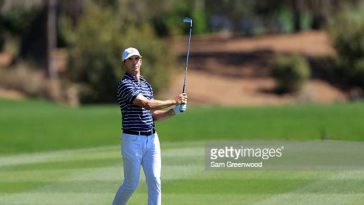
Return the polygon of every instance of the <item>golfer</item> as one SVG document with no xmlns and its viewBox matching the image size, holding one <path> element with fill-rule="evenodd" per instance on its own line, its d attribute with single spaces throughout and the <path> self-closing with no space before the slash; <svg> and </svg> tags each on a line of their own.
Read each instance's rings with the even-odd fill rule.
<svg viewBox="0 0 364 205">
<path fill-rule="evenodd" d="M 187 103 L 187 95 L 183 93 L 173 99 L 165 100 L 154 100 L 152 87 L 141 75 L 140 71 L 142 63 L 142 57 L 137 49 L 133 48 L 128 48 L 123 51 L 121 59 L 122 61 L 122 66 L 126 71 L 124 76 L 118 84 L 117 97 L 120 107 L 122 115 L 122 141 L 121 145 L 124 171 L 124 181 L 118 190 L 113 201 L 113 205 L 125 205 L 138 186 L 141 166 L 145 174 L 148 191 L 148 205 L 161 205 L 161 160 L 160 145 L 157 133 L 155 129 L 154 121 L 170 117 L 185 111 L 181 105 Z"/>
</svg>

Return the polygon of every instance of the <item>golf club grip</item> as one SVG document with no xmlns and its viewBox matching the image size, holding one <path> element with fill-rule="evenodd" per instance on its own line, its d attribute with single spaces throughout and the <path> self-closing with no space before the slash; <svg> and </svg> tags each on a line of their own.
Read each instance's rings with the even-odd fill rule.
<svg viewBox="0 0 364 205">
<path fill-rule="evenodd" d="M 184 103 L 182 103 L 180 108 L 180 112 L 184 112 L 186 110 L 186 106 L 188 106 Z"/>
</svg>

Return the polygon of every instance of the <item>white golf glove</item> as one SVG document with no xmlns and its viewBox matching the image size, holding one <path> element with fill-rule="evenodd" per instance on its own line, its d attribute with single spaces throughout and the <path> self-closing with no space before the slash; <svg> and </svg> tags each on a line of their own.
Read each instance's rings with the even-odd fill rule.
<svg viewBox="0 0 364 205">
<path fill-rule="evenodd" d="M 187 109 L 187 103 L 183 104 L 177 104 L 173 109 L 173 110 L 176 115 L 182 113 L 180 112 L 185 112 Z"/>
</svg>

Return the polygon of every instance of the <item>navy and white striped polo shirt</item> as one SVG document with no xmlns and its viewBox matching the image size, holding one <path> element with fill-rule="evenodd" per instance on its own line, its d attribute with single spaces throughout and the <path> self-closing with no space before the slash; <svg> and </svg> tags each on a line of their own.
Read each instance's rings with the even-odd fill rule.
<svg viewBox="0 0 364 205">
<path fill-rule="evenodd" d="M 124 77 L 118 82 L 117 98 L 122 114 L 122 130 L 141 131 L 149 131 L 154 128 L 154 124 L 152 116 L 152 112 L 149 110 L 132 104 L 133 100 L 135 99 L 138 94 L 141 94 L 148 99 L 153 99 L 153 91 L 151 85 L 140 75 L 140 85 L 138 82 L 131 74 L 125 73 Z"/>
</svg>

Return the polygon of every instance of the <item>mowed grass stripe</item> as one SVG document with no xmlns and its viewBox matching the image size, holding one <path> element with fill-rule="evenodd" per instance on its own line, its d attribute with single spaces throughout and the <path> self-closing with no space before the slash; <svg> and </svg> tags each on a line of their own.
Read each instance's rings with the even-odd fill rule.
<svg viewBox="0 0 364 205">
<path fill-rule="evenodd" d="M 316 194 L 308 193 L 310 194 L 302 193 L 286 193 L 288 194 L 274 195 L 263 200 L 249 204 L 252 205 L 293 205 L 291 204 L 298 205 L 362 205 L 364 200 L 363 194 L 326 194 L 314 193 Z"/>
<path fill-rule="evenodd" d="M 43 191 L 50 192 L 60 192 L 69 190 L 72 192 L 88 192 L 100 188 L 101 192 L 106 189 L 103 187 L 112 187 L 114 183 L 114 190 L 122 181 L 123 170 L 119 147 L 113 147 L 113 150 L 106 146 L 104 150 L 100 148 L 94 149 L 87 149 L 70 151 L 52 152 L 37 154 L 29 154 L 37 158 L 47 159 L 47 161 L 42 160 L 38 163 L 34 162 L 27 164 L 28 157 L 23 161 L 19 160 L 23 155 L 12 157 L 19 162 L 15 165 L 4 166 L 0 167 L 0 182 L 1 184 L 0 193 L 35 192 Z M 182 152 L 177 149 L 176 153 L 179 153 L 179 157 L 175 155 L 163 157 L 163 161 L 166 161 L 167 165 L 163 166 L 166 174 L 162 178 L 175 177 L 182 171 L 190 176 L 197 170 L 202 170 L 203 163 L 199 163 L 199 168 L 193 165 L 197 163 L 192 156 L 184 157 Z M 92 160 L 89 156 L 96 154 L 108 158 L 99 158 Z M 170 164 L 172 158 L 182 164 L 174 165 Z M 54 156 L 47 158 L 41 155 L 49 155 Z M 67 156 L 63 160 L 59 157 L 63 155 Z M 145 181 L 143 174 L 140 181 Z M 187 166 L 184 162 L 188 162 L 191 166 Z M 194 171 L 189 173 L 185 169 Z M 110 153 L 114 153 L 114 156 L 110 156 Z M 10 156 L 6 156 L 7 159 L 11 158 Z M 170 151 L 167 147 L 167 153 Z M 73 156 L 76 160 L 69 156 Z"/>
<path fill-rule="evenodd" d="M 313 182 L 313 180 L 305 180 L 297 179 L 293 180 L 281 179 L 249 179 L 245 180 L 237 179 L 202 179 L 204 180 L 194 179 L 170 180 L 164 182 L 164 188 L 166 193 L 194 194 L 276 194 L 285 193 L 298 188 L 303 185 L 308 184 Z"/>
<path fill-rule="evenodd" d="M 233 180 L 219 179 L 211 179 L 201 180 L 191 177 L 191 179 L 169 180 L 164 180 L 162 184 L 165 193 L 196 194 L 281 194 L 290 192 L 293 190 L 297 190 L 294 192 L 305 193 L 340 194 L 364 194 L 364 180 L 317 180 L 313 179 L 309 180 L 295 179 L 253 179 L 245 180 L 237 179 Z M 5 193 L 13 193 L 25 191 L 30 192 L 46 192 L 59 193 L 64 192 L 79 193 L 106 193 L 114 191 L 115 187 L 119 185 L 119 181 L 93 180 L 86 181 L 73 181 L 47 182 L 43 181 L 13 182 L 2 182 L 2 186 L 0 192 Z M 143 179 L 142 183 L 145 187 L 145 182 Z M 316 183 L 318 181 L 321 183 Z"/>
<path fill-rule="evenodd" d="M 274 195 L 258 203 L 254 203 L 254 205 L 281 205 L 296 204 L 300 205 L 315 204 L 332 204 L 345 205 L 362 204 L 364 200 L 364 188 L 363 184 L 364 182 L 363 171 L 353 171 L 347 172 L 343 171 L 339 171 L 330 175 L 324 176 L 319 180 L 316 180 L 312 183 L 310 183 L 297 189 L 284 194 Z M 342 175 L 350 175 L 350 178 L 343 178 Z M 359 199 L 362 203 L 357 203 Z"/>
<path fill-rule="evenodd" d="M 44 170 L 49 169 L 66 169 L 89 168 L 97 167 L 114 166 L 118 166 L 122 164 L 122 157 L 118 157 L 116 158 L 112 158 L 90 159 L 81 159 L 75 160 L 73 159 L 68 161 L 62 160 L 51 161 L 45 162 L 26 164 L 15 165 L 1 166 L 0 171 L 4 171 L 13 170 L 15 171 L 20 170 L 36 170 L 40 169 Z M 191 164 L 195 164 L 198 162 L 203 162 L 202 158 L 196 158 L 192 156 L 187 157 L 182 157 L 178 158 L 174 157 L 173 158 L 169 157 L 164 157 L 163 163 L 166 163 L 170 165 L 183 165 L 185 166 Z"/>
<path fill-rule="evenodd" d="M 118 187 L 118 182 L 108 181 L 75 181 L 71 182 L 27 182 L 7 183 L 3 183 L 3 187 L 0 190 L 3 193 L 14 193 L 27 191 L 25 192 L 29 193 L 40 193 L 44 192 L 49 193 L 110 193 L 115 191 L 115 187 Z"/>
<path fill-rule="evenodd" d="M 5 166 L 21 165 L 28 164 L 49 162 L 60 161 L 67 161 L 87 159 L 92 159 L 115 158 L 119 158 L 121 155 L 120 150 L 120 146 L 102 146 L 104 147 L 78 149 L 55 151 L 51 151 L 35 153 L 19 154 L 0 156 L 0 167 Z"/>
<path fill-rule="evenodd" d="M 190 204 L 207 205 L 248 205 L 252 204 L 257 201 L 265 199 L 272 195 L 268 194 L 198 194 L 188 195 L 188 197 L 184 194 L 180 194 L 176 193 L 172 194 L 168 193 L 164 195 L 163 200 L 164 204 L 188 205 Z M 133 205 L 137 205 L 135 202 Z"/>
<path fill-rule="evenodd" d="M 116 165 L 117 165 L 121 163 L 121 159 L 113 158 L 111 159 L 97 159 L 93 160 L 91 159 L 66 161 L 62 161 L 46 162 L 29 164 L 15 165 L 6 166 L 0 167 L 0 171 L 17 170 L 37 170 L 42 169 L 40 170 L 55 169 L 57 170 L 62 169 L 72 169 L 83 168 L 102 167 Z"/>
<path fill-rule="evenodd" d="M 0 204 L 13 205 L 78 205 L 82 204 L 93 205 L 110 205 L 113 197 L 113 193 L 103 193 L 101 194 L 95 193 L 40 193 L 22 193 L 18 194 L 8 194 L 2 197 L 0 196 Z"/>
<path fill-rule="evenodd" d="M 185 205 L 195 204 L 202 205 L 219 205 L 223 204 L 230 205 L 293 205 L 314 205 L 318 204 L 323 205 L 361 205 L 364 200 L 364 196 L 360 194 L 301 194 L 279 195 L 283 200 L 273 201 L 269 194 L 227 195 L 223 194 L 219 195 L 201 194 L 190 195 L 188 196 L 181 194 L 164 194 L 162 199 L 164 204 Z M 30 193 L 28 194 L 12 194 L 0 199 L 0 204 L 13 205 L 70 205 L 83 204 L 87 203 L 87 205 L 110 205 L 113 199 L 114 193 L 103 194 L 93 193 L 86 194 L 82 193 L 61 193 L 57 194 L 53 193 Z M 133 195 L 128 204 L 129 205 L 135 205 L 146 204 L 147 197 L 145 193 L 138 193 L 138 192 Z"/>
</svg>

